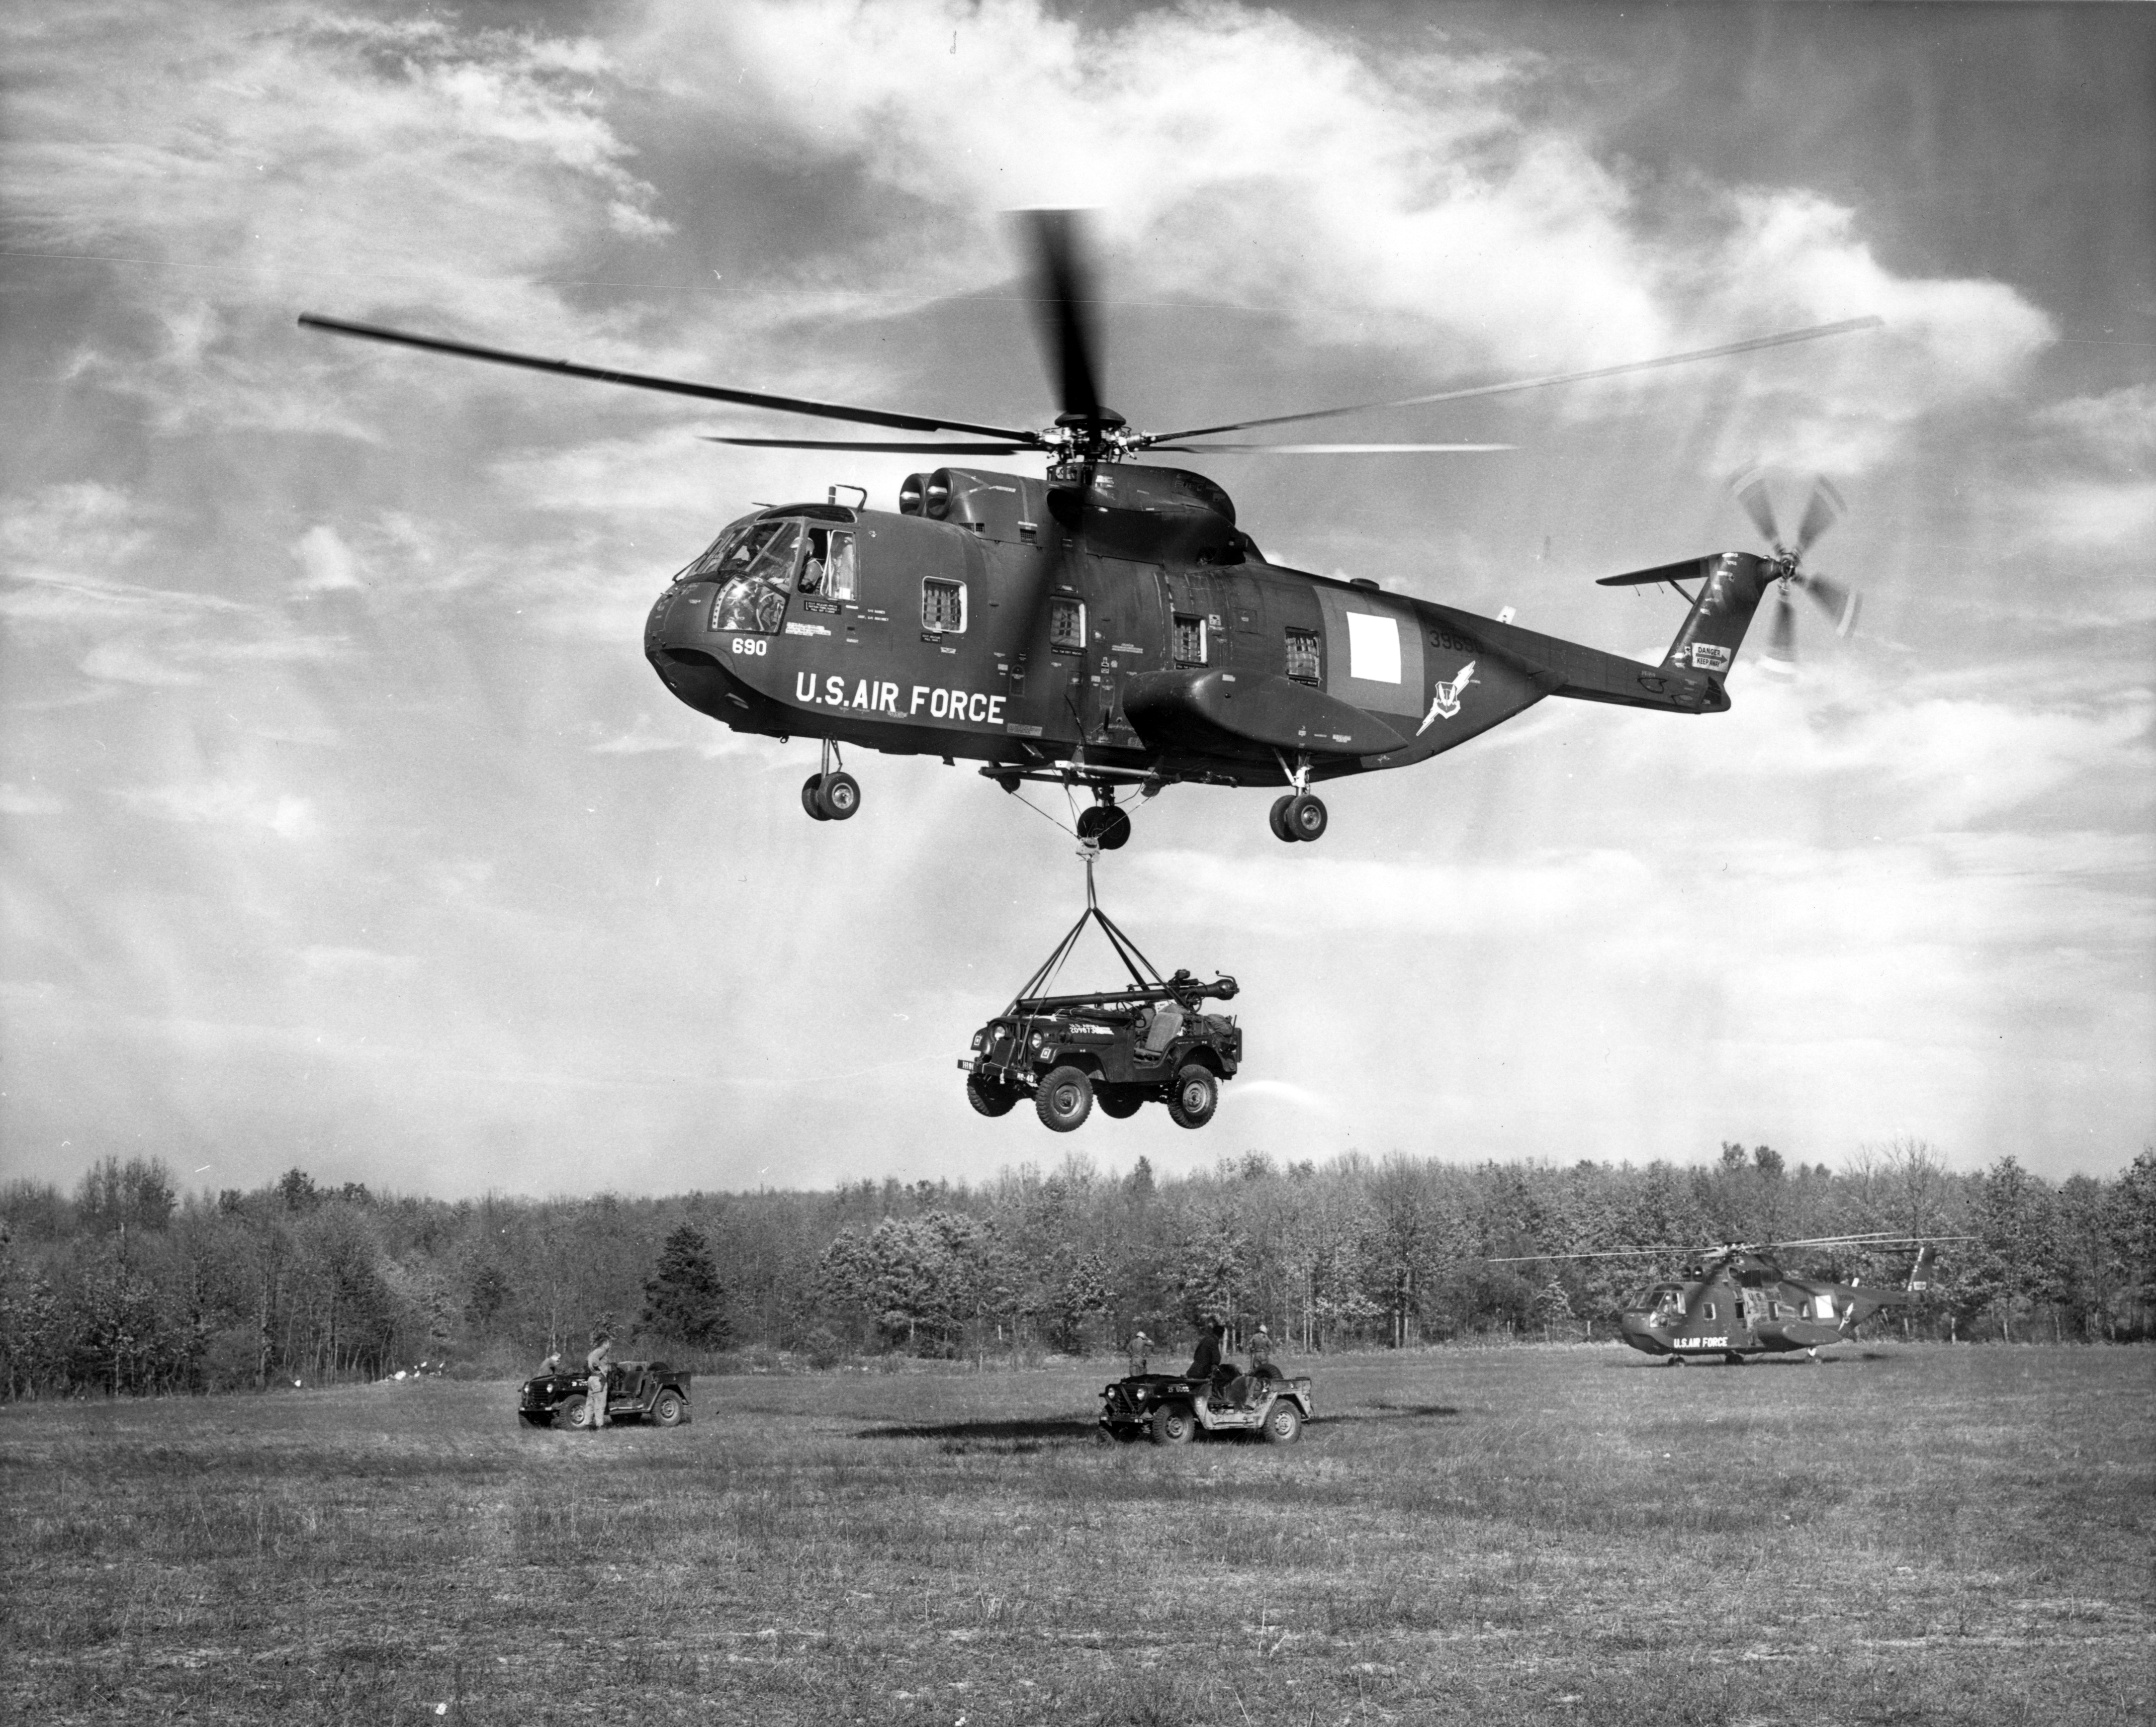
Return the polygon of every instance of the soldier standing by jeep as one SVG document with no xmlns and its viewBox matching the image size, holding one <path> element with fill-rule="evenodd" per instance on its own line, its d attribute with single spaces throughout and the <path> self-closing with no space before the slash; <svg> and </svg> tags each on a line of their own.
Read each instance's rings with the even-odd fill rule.
<svg viewBox="0 0 2156 1727">
<path fill-rule="evenodd" d="M 613 1355 L 612 1339 L 605 1328 L 596 1328 L 592 1334 L 593 1346 L 587 1356 L 588 1426 L 595 1430 L 608 1426 L 607 1412 L 608 1370 Z"/>
<path fill-rule="evenodd" d="M 1224 1324 L 1216 1318 L 1202 1321 L 1199 1337 L 1186 1377 L 1192 1380 L 1209 1385 L 1217 1374 L 1222 1362 L 1222 1341 L 1224 1333 Z"/>
</svg>

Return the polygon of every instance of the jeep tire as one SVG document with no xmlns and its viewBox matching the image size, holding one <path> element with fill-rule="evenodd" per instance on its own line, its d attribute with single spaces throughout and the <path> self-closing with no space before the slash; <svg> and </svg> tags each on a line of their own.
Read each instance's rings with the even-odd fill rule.
<svg viewBox="0 0 2156 1727">
<path fill-rule="evenodd" d="M 1067 1064 L 1054 1067 L 1041 1079 L 1035 1097 L 1036 1112 L 1042 1123 L 1052 1130 L 1061 1133 L 1072 1132 L 1083 1124 L 1091 1112 L 1094 1100 L 1092 1081 L 1083 1069 Z"/>
<path fill-rule="evenodd" d="M 661 1389 L 651 1406 L 648 1417 L 655 1426 L 670 1427 L 680 1424 L 686 1416 L 686 1406 L 679 1393 L 671 1388 Z"/>
<path fill-rule="evenodd" d="M 1095 1087 L 1096 1101 L 1102 1113 L 1111 1118 L 1126 1119 L 1137 1113 L 1145 1102 L 1144 1088 L 1134 1084 L 1103 1084 Z"/>
<path fill-rule="evenodd" d="M 1169 1115 L 1178 1126 L 1190 1129 L 1200 1128 L 1210 1120 L 1217 1108 L 1219 1094 L 1217 1077 L 1206 1067 L 1193 1062 L 1183 1067 L 1177 1075 L 1168 1103 Z"/>
<path fill-rule="evenodd" d="M 1187 1404 L 1169 1401 L 1157 1408 L 1151 1417 L 1150 1430 L 1153 1443 L 1163 1446 L 1177 1446 L 1189 1443 L 1196 1437 L 1197 1423 L 1194 1413 Z"/>
<path fill-rule="evenodd" d="M 1265 1440 L 1269 1443 L 1282 1445 L 1295 1443 L 1299 1438 L 1303 1423 L 1300 1408 L 1290 1397 L 1277 1396 L 1265 1417 L 1262 1431 Z"/>
</svg>

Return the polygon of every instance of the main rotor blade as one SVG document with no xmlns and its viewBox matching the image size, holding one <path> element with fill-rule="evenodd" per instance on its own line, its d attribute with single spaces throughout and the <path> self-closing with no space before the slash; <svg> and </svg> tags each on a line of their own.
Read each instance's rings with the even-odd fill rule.
<svg viewBox="0 0 2156 1727">
<path fill-rule="evenodd" d="M 1595 368 L 1542 376 L 1376 402 L 1291 414 L 1157 434 L 1137 441 L 1134 447 L 1142 448 L 1168 441 L 1364 412 L 1479 398 L 1612 377 L 1735 355 L 1880 326 L 1885 321 L 1876 316 L 1748 339 L 1704 349 Z"/>
<path fill-rule="evenodd" d="M 1414 453 L 1476 453 L 1513 450 L 1518 446 L 1507 444 L 1446 443 L 1331 444 L 1209 444 L 1204 445 L 1157 444 L 1149 442 L 1143 447 L 1179 453 L 1265 455 L 1386 455 Z"/>
<path fill-rule="evenodd" d="M 970 433 L 1035 447 L 1038 436 L 1029 431 L 737 389 L 578 364 L 305 313 L 297 319 L 300 326 L 341 335 L 520 368 L 783 412 L 913 430 Z"/>
<path fill-rule="evenodd" d="M 1034 259 L 1033 291 L 1040 337 L 1055 375 L 1063 413 L 1100 419 L 1102 406 L 1095 356 L 1099 347 L 1093 314 L 1094 296 L 1078 211 L 1043 208 L 1024 212 Z"/>
<path fill-rule="evenodd" d="M 1839 493 L 1824 476 L 1817 478 L 1798 529 L 1794 549 L 1799 558 L 1838 519 L 1846 507 Z"/>
<path fill-rule="evenodd" d="M 741 446 L 785 449 L 804 449 L 914 454 L 1005 455 L 1036 450 L 1040 446 L 1032 444 L 835 440 L 739 437 L 715 434 L 698 434 L 703 440 Z"/>
<path fill-rule="evenodd" d="M 1735 496 L 1763 538 L 1779 552 L 1782 543 L 1764 477 L 1754 473 L 1733 487 Z"/>
</svg>

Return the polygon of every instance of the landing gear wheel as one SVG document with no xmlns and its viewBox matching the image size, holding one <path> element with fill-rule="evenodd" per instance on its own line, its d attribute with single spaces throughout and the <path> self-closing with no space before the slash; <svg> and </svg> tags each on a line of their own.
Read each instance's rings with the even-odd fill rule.
<svg viewBox="0 0 2156 1727">
<path fill-rule="evenodd" d="M 1172 1119 L 1180 1127 L 1194 1130 L 1207 1124 L 1216 1110 L 1219 1095 L 1218 1079 L 1209 1069 L 1194 1063 L 1184 1067 L 1177 1076 L 1168 1108 Z"/>
<path fill-rule="evenodd" d="M 1020 1094 L 1012 1087 L 976 1074 L 968 1074 L 966 1082 L 967 1095 L 973 1109 L 983 1116 L 995 1118 L 1007 1113 L 1015 1107 Z"/>
<path fill-rule="evenodd" d="M 1078 838 L 1083 840 L 1098 840 L 1105 812 L 1103 806 L 1095 805 L 1079 811 L 1075 830 Z"/>
<path fill-rule="evenodd" d="M 1283 824 L 1297 840 L 1314 841 L 1322 837 L 1327 826 L 1327 814 L 1323 802 L 1313 794 L 1303 793 L 1291 799 L 1282 817 Z"/>
<path fill-rule="evenodd" d="M 1096 1102 L 1104 1114 L 1114 1119 L 1126 1119 L 1136 1114 L 1142 1108 L 1145 1100 L 1142 1090 L 1135 1085 L 1102 1084 L 1095 1087 Z"/>
<path fill-rule="evenodd" d="M 1268 818 L 1269 825 L 1276 837 L 1285 842 L 1294 842 L 1298 836 L 1286 825 L 1287 811 L 1296 798 L 1294 794 L 1283 794 L 1271 805 Z"/>
<path fill-rule="evenodd" d="M 1131 837 L 1132 824 L 1127 813 L 1119 808 L 1109 806 L 1102 810 L 1096 837 L 1102 850 L 1121 849 Z"/>
<path fill-rule="evenodd" d="M 849 774 L 842 770 L 822 776 L 822 783 L 818 794 L 819 801 L 829 820 L 840 820 L 850 819 L 860 807 L 861 794 L 857 781 Z"/>
<path fill-rule="evenodd" d="M 1267 1414 L 1262 1431 L 1264 1439 L 1269 1443 L 1283 1445 L 1294 1443 L 1299 1439 L 1303 1423 L 1300 1407 L 1285 1396 L 1276 1399 L 1272 1408 Z"/>
<path fill-rule="evenodd" d="M 1163 1446 L 1187 1445 L 1194 1437 L 1196 1429 L 1195 1416 L 1188 1406 L 1179 1404 L 1168 1404 L 1157 1408 L 1151 1420 L 1151 1436 L 1154 1443 Z"/>
<path fill-rule="evenodd" d="M 1035 1099 L 1037 1114 L 1041 1122 L 1051 1130 L 1064 1133 L 1073 1131 L 1084 1123 L 1090 1113 L 1095 1096 L 1091 1077 L 1080 1067 L 1065 1065 L 1053 1068 L 1040 1082 Z"/>
<path fill-rule="evenodd" d="M 809 776 L 802 787 L 801 797 L 803 809 L 811 818 L 818 821 L 826 821 L 831 819 L 829 813 L 823 807 L 820 798 L 824 776 L 819 774 Z"/>
<path fill-rule="evenodd" d="M 1665 1366 L 1672 1369 L 1683 1367 L 1686 1364 L 1684 1357 L 1679 1354 L 1673 1354 L 1666 1359 Z"/>
</svg>

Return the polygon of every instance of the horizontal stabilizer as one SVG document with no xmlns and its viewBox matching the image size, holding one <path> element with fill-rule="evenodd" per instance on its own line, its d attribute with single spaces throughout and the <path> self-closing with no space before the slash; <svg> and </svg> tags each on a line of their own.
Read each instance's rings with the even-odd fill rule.
<svg viewBox="0 0 2156 1727">
<path fill-rule="evenodd" d="M 1715 556 L 1710 555 L 1598 579 L 1597 585 L 1642 585 L 1702 578 L 1709 573 L 1717 560 Z"/>
</svg>

